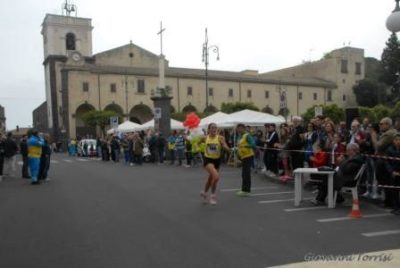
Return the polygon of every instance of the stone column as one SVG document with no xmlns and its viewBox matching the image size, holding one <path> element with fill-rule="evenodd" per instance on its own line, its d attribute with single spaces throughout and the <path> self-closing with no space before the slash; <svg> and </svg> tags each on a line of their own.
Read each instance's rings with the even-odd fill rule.
<svg viewBox="0 0 400 268">
<path fill-rule="evenodd" d="M 160 95 L 162 96 L 155 96 L 151 98 L 153 100 L 154 104 L 154 108 L 159 108 L 161 111 L 161 116 L 158 120 L 155 116 L 155 131 L 158 131 L 162 133 L 166 138 L 170 135 L 171 131 L 171 111 L 170 113 L 171 107 L 171 101 L 172 97 L 164 95 Z"/>
</svg>

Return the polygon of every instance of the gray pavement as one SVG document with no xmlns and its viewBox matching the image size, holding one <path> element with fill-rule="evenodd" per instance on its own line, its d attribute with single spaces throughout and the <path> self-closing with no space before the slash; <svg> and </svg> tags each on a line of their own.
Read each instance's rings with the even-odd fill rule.
<svg viewBox="0 0 400 268">
<path fill-rule="evenodd" d="M 62 154 L 55 154 L 49 175 L 51 182 L 36 186 L 30 185 L 28 180 L 17 178 L 7 178 L 0 183 L 0 267 L 265 267 L 303 261 L 306 254 L 348 254 L 400 248 L 400 232 L 389 235 L 368 236 L 364 234 L 385 231 L 400 230 L 400 218 L 393 215 L 368 202 L 361 201 L 361 213 L 371 216 L 356 220 L 340 219 L 350 212 L 350 207 L 308 209 L 311 205 L 304 202 L 305 210 L 297 210 L 293 205 L 293 185 L 284 185 L 259 175 L 253 175 L 253 196 L 249 198 L 235 197 L 235 189 L 240 186 L 240 169 L 222 166 L 217 206 L 202 205 L 199 192 L 204 183 L 205 173 L 202 168 L 188 168 L 165 165 L 155 165 L 145 164 L 139 167 L 131 167 L 116 163 L 68 157 Z M 305 197 L 313 197 L 310 192 Z"/>
</svg>

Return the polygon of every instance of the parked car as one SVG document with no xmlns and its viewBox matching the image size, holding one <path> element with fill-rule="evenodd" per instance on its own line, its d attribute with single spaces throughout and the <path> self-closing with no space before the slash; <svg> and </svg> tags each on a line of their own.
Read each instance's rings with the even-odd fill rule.
<svg viewBox="0 0 400 268">
<path fill-rule="evenodd" d="M 97 151 L 96 149 L 97 145 L 97 141 L 94 139 L 83 139 L 78 142 L 78 147 L 77 152 L 78 156 L 87 157 L 96 157 L 97 155 Z"/>
</svg>

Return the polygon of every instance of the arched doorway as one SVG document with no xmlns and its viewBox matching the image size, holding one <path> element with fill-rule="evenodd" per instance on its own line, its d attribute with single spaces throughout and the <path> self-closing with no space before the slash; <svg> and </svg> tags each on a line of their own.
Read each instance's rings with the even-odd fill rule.
<svg viewBox="0 0 400 268">
<path fill-rule="evenodd" d="M 111 111 L 115 112 L 118 116 L 119 120 L 119 123 L 122 123 L 124 121 L 123 118 L 123 110 L 120 105 L 114 104 L 111 104 L 107 105 L 104 109 L 104 111 Z"/>
<path fill-rule="evenodd" d="M 189 104 L 183 108 L 182 111 L 184 113 L 196 112 L 197 111 L 196 107 L 191 104 Z"/>
<path fill-rule="evenodd" d="M 96 109 L 91 105 L 86 103 L 81 105 L 76 109 L 75 115 L 76 136 L 77 137 L 88 137 L 88 136 L 92 137 L 96 137 L 96 128 L 88 125 L 84 122 L 82 118 L 84 114 L 88 113 L 87 112 L 93 111 Z"/>
<path fill-rule="evenodd" d="M 153 118 L 153 114 L 152 109 L 148 106 L 144 104 L 138 104 L 131 109 L 129 116 L 130 121 L 137 123 L 144 123 L 152 119 Z"/>
</svg>

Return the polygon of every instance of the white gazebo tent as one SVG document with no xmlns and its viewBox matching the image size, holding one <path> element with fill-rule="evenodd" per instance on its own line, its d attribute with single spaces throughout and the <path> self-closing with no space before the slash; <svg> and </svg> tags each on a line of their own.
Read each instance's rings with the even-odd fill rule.
<svg viewBox="0 0 400 268">
<path fill-rule="evenodd" d="M 202 119 L 201 120 L 199 126 L 204 129 L 211 123 L 215 123 L 220 128 L 228 128 L 232 126 L 225 123 L 230 117 L 231 116 L 227 114 L 222 112 L 217 112 L 215 113 Z"/>
<path fill-rule="evenodd" d="M 171 124 L 171 129 L 174 130 L 181 130 L 185 129 L 182 122 L 176 120 L 171 118 L 170 120 Z M 137 130 L 143 130 L 154 129 L 155 124 L 155 120 L 153 119 L 149 121 L 140 126 Z"/>
<path fill-rule="evenodd" d="M 107 134 L 113 134 L 115 130 L 115 132 L 124 133 L 137 131 L 142 125 L 130 121 L 126 121 L 121 124 L 115 129 L 111 129 L 107 131 Z"/>
<path fill-rule="evenodd" d="M 235 126 L 240 123 L 251 126 L 262 126 L 267 123 L 273 124 L 281 124 L 285 122 L 284 118 L 265 113 L 245 109 L 245 110 L 240 111 L 230 114 L 229 113 L 229 117 L 225 122 L 225 124 L 233 126 Z"/>
</svg>

